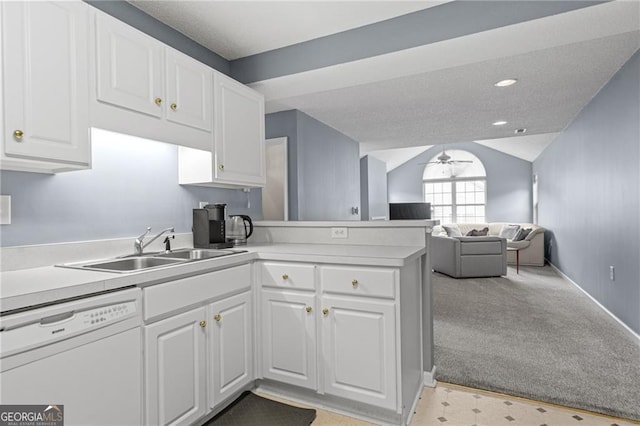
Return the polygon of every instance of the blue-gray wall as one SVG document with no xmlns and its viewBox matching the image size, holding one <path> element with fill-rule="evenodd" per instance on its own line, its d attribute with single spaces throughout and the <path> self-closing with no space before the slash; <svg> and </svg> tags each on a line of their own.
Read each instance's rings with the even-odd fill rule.
<svg viewBox="0 0 640 426">
<path fill-rule="evenodd" d="M 474 154 L 481 160 L 487 172 L 487 188 L 486 221 L 491 222 L 532 222 L 532 163 L 475 143 L 468 143 L 448 144 L 445 148 L 465 150 Z M 422 153 L 388 173 L 388 195 L 389 202 L 412 202 L 423 201 L 423 191 L 422 182 L 425 163 L 441 151 L 442 147 L 435 146 Z"/>
<path fill-rule="evenodd" d="M 388 219 L 389 215 L 387 196 L 387 180 L 386 163 L 374 157 L 367 155 L 360 159 L 360 181 L 361 203 L 361 216 L 362 220 L 370 220 L 375 217 L 378 221 L 381 217 Z"/>
<path fill-rule="evenodd" d="M 253 218 L 261 218 L 261 190 L 253 190 L 248 194 L 238 190 L 182 186 L 178 184 L 178 146 L 152 141 L 119 135 L 111 138 L 103 138 L 92 141 L 93 169 L 51 175 L 35 173 L 0 171 L 1 194 L 12 196 L 12 224 L 0 226 L 0 240 L 2 247 L 138 236 L 149 226 L 157 230 L 173 225 L 177 232 L 191 232 L 193 208 L 197 208 L 199 201 L 228 203 L 227 213 L 248 214 Z M 251 199 L 251 209 L 247 208 L 247 194 Z"/>
<path fill-rule="evenodd" d="M 266 115 L 265 126 L 266 138 L 272 138 L 285 136 L 289 138 L 289 214 L 290 220 L 359 220 L 361 216 L 351 214 L 351 208 L 360 206 L 359 144 L 343 134 L 321 122 L 299 111 L 285 111 Z"/>
<path fill-rule="evenodd" d="M 640 333 L 640 97 L 640 51 L 636 53 L 580 113 L 562 134 L 534 162 L 533 169 L 539 179 L 539 223 L 550 231 L 546 233 L 548 259 L 588 293 L 636 332 Z M 615 266 L 615 281 L 609 280 L 609 266 Z"/>
<path fill-rule="evenodd" d="M 230 63 L 224 58 L 149 15 L 125 1 L 119 0 L 100 1 L 90 0 L 83 0 L 88 4 L 118 19 L 185 54 L 190 56 L 203 63 L 225 74 L 230 74 Z"/>
</svg>

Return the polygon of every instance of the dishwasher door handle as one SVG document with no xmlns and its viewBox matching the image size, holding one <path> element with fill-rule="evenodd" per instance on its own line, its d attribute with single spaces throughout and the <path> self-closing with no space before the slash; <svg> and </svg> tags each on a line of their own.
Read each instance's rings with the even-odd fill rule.
<svg viewBox="0 0 640 426">
<path fill-rule="evenodd" d="M 63 313 L 54 315 L 43 318 L 41 318 L 40 323 L 40 325 L 50 325 L 61 322 L 74 317 L 75 313 L 74 311 L 70 311 Z"/>
</svg>

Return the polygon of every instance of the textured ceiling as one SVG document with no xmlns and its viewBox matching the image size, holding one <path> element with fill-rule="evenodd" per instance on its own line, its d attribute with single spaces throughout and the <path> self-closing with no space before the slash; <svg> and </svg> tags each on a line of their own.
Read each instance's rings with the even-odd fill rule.
<svg viewBox="0 0 640 426">
<path fill-rule="evenodd" d="M 368 153 L 388 161 L 391 168 L 431 145 L 474 141 L 529 161 L 533 160 L 597 93 L 640 46 L 640 1 L 618 0 L 377 56 L 256 82 L 250 85 L 265 95 L 267 112 L 298 109 L 358 141 L 363 155 Z M 324 36 L 437 5 L 445 2 L 340 1 L 336 2 L 267 1 L 257 2 L 231 1 L 154 1 L 132 1 L 136 6 L 228 59 L 234 59 Z M 498 89 L 492 84 L 504 78 L 518 78 L 516 86 Z M 509 121 L 507 125 L 500 127 L 490 125 L 497 120 Z M 514 136 L 515 128 L 527 128 L 523 136 Z"/>
</svg>

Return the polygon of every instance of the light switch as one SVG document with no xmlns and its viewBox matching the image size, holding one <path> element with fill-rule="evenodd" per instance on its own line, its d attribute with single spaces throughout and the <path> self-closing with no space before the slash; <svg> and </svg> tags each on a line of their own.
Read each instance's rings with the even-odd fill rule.
<svg viewBox="0 0 640 426">
<path fill-rule="evenodd" d="M 0 224 L 11 224 L 11 196 L 2 195 L 0 198 Z"/>
</svg>

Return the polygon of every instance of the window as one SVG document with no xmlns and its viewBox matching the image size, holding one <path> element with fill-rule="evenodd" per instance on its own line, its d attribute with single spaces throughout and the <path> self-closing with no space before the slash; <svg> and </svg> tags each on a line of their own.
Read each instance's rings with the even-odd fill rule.
<svg viewBox="0 0 640 426">
<path fill-rule="evenodd" d="M 432 218 L 437 219 L 444 223 L 485 223 L 486 189 L 486 173 L 484 167 L 479 159 L 468 151 L 452 150 L 446 153 L 454 160 L 464 160 L 471 161 L 471 163 L 459 163 L 451 165 L 435 164 L 427 164 L 423 176 L 424 201 L 432 203 Z M 437 161 L 438 154 L 429 161 Z"/>
</svg>

